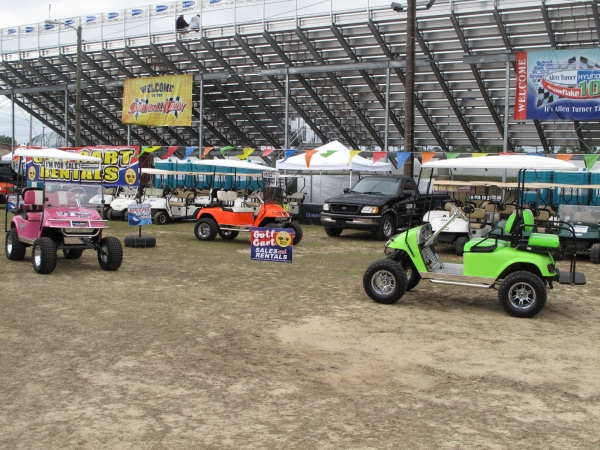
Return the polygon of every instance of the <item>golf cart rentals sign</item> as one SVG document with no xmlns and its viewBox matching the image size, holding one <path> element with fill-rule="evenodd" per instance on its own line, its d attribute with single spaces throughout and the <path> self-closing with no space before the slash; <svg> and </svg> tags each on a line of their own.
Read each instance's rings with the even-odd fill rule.
<svg viewBox="0 0 600 450">
<path fill-rule="evenodd" d="M 292 263 L 293 229 L 279 229 L 259 227 L 253 227 L 250 232 L 251 250 L 251 259 L 254 260 L 274 262 L 283 262 Z"/>
<path fill-rule="evenodd" d="M 549 51 L 517 52 L 516 63 L 516 73 L 517 79 L 514 118 L 520 120 L 532 119 L 537 120 L 600 120 L 600 48 L 588 49 Z"/>
<path fill-rule="evenodd" d="M 126 79 L 124 83 L 122 118 L 122 123 L 152 126 L 191 126 L 193 74 L 177 75 L 153 77 Z"/>
<path fill-rule="evenodd" d="M 26 165 L 27 178 L 29 182 L 49 181 L 67 184 L 74 183 L 98 184 L 107 187 L 117 186 L 130 187 L 137 187 L 139 183 L 138 159 L 139 151 L 139 146 L 122 147 L 112 146 L 104 146 L 100 147 L 87 147 L 79 149 L 64 149 L 78 154 L 96 157 L 101 159 L 100 163 L 80 161 L 71 161 L 52 159 L 41 157 L 28 158 Z"/>
</svg>

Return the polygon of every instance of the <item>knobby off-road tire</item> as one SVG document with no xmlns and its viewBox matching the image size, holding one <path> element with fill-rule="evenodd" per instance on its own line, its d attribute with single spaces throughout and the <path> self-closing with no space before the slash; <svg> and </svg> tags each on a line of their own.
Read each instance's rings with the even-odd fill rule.
<svg viewBox="0 0 600 450">
<path fill-rule="evenodd" d="M 238 231 L 224 230 L 219 229 L 218 233 L 221 238 L 225 240 L 232 240 L 236 238 L 239 234 L 239 232 Z"/>
<path fill-rule="evenodd" d="M 63 254 L 66 259 L 78 259 L 82 256 L 83 252 L 83 249 L 72 249 L 64 248 L 63 250 Z"/>
<path fill-rule="evenodd" d="M 376 235 L 376 239 L 381 240 L 387 240 L 393 236 L 395 232 L 396 228 L 395 219 L 391 215 L 387 214 L 382 217 L 382 218 L 377 230 L 375 234 Z"/>
<path fill-rule="evenodd" d="M 342 233 L 343 229 L 341 228 L 333 228 L 325 227 L 325 232 L 328 236 L 333 237 L 339 237 Z"/>
<path fill-rule="evenodd" d="M 536 275 L 527 271 L 517 271 L 507 276 L 499 287 L 498 296 L 502 308 L 511 316 L 522 318 L 529 318 L 533 317 L 541 311 L 546 303 L 547 291 L 544 282 Z"/>
<path fill-rule="evenodd" d="M 390 259 L 383 259 L 375 262 L 368 267 L 363 277 L 363 286 L 366 293 L 373 301 L 383 304 L 391 304 L 395 303 L 405 294 L 407 287 L 406 271 L 402 265 Z"/>
<path fill-rule="evenodd" d="M 26 249 L 26 245 L 19 241 L 17 233 L 15 229 L 11 229 L 6 233 L 5 244 L 5 253 L 7 258 L 14 261 L 21 260 L 25 259 Z"/>
<path fill-rule="evenodd" d="M 214 219 L 208 218 L 202 218 L 197 221 L 194 228 L 194 233 L 197 239 L 203 241 L 210 241 L 214 240 L 217 234 L 219 229 L 218 225 Z"/>
<path fill-rule="evenodd" d="M 159 212 L 156 212 L 153 218 L 155 224 L 163 225 L 167 223 L 168 221 L 168 217 L 166 213 L 162 211 L 157 211 Z"/>
<path fill-rule="evenodd" d="M 600 244 L 596 243 L 591 246 L 590 251 L 590 262 L 591 262 L 595 264 L 599 264 L 600 262 Z"/>
<path fill-rule="evenodd" d="M 461 256 L 463 256 L 464 252 L 464 248 L 467 243 L 470 240 L 466 237 L 461 237 L 463 236 L 459 237 L 458 237 L 455 243 L 455 251 L 456 255 Z"/>
<path fill-rule="evenodd" d="M 51 238 L 45 237 L 41 237 L 34 242 L 32 252 L 32 261 L 34 270 L 39 274 L 50 274 L 55 270 L 57 262 L 57 247 L 55 243 Z"/>
<path fill-rule="evenodd" d="M 299 244 L 303 237 L 303 231 L 300 225 L 290 221 L 291 222 L 287 222 L 282 226 L 285 228 L 290 228 L 294 231 L 293 244 L 294 246 Z"/>
<path fill-rule="evenodd" d="M 151 248 L 156 246 L 156 238 L 153 236 L 128 236 L 124 238 L 124 246 L 132 248 Z"/>
<path fill-rule="evenodd" d="M 121 265 L 123 257 L 123 251 L 121 243 L 118 238 L 112 236 L 101 238 L 97 254 L 99 264 L 102 269 L 108 271 L 117 271 Z"/>
</svg>

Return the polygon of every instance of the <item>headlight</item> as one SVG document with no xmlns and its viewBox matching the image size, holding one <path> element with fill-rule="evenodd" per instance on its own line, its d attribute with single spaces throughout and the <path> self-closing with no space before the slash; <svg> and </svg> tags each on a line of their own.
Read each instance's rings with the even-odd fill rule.
<svg viewBox="0 0 600 450">
<path fill-rule="evenodd" d="M 329 211 L 329 205 L 328 203 L 324 203 L 322 209 L 324 211 Z"/>
<path fill-rule="evenodd" d="M 368 214 L 376 214 L 379 212 L 379 208 L 374 206 L 366 206 L 362 208 L 361 213 Z"/>
</svg>

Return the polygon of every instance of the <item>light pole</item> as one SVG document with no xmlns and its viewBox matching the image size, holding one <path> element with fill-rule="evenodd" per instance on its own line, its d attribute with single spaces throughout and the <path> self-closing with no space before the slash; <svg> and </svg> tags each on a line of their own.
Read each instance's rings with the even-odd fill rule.
<svg viewBox="0 0 600 450">
<path fill-rule="evenodd" d="M 46 20 L 45 23 L 53 25 L 63 25 L 76 31 L 77 35 L 76 73 L 76 89 L 75 112 L 75 130 L 74 147 L 81 147 L 81 95 L 82 61 L 82 28 L 80 23 L 76 28 L 68 23 L 52 20 Z"/>
</svg>

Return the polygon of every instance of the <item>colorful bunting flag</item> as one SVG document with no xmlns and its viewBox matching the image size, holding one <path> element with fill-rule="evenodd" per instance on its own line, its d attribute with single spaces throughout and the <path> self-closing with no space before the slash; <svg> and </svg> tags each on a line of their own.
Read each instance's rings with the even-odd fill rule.
<svg viewBox="0 0 600 450">
<path fill-rule="evenodd" d="M 162 148 L 161 146 L 143 146 L 141 151 L 139 155 L 140 157 L 144 154 L 147 153 L 151 153 L 158 150 Z"/>
<path fill-rule="evenodd" d="M 169 146 L 167 152 L 161 159 L 167 159 L 171 156 L 172 156 L 174 152 L 178 150 L 179 147 L 177 146 Z"/>
<path fill-rule="evenodd" d="M 433 158 L 436 154 L 436 152 L 421 152 L 422 164 L 424 164 Z"/>
<path fill-rule="evenodd" d="M 486 156 L 489 154 L 487 153 L 473 152 L 472 155 L 472 157 L 481 157 Z"/>
<path fill-rule="evenodd" d="M 284 150 L 284 158 L 282 161 L 282 162 L 285 161 L 295 153 L 296 153 L 297 150 L 293 149 L 287 149 L 289 150 Z"/>
<path fill-rule="evenodd" d="M 212 149 L 214 149 L 214 147 L 205 147 L 202 155 L 201 159 L 205 158 Z"/>
<path fill-rule="evenodd" d="M 263 149 L 262 152 L 262 156 L 265 157 L 271 154 L 274 150 L 273 148 L 269 148 L 267 149 Z"/>
<path fill-rule="evenodd" d="M 196 148 L 197 147 L 186 147 L 185 158 L 185 159 L 189 158 L 189 157 Z"/>
<path fill-rule="evenodd" d="M 585 165 L 586 163 L 586 168 L 589 172 L 593 167 L 597 161 L 599 159 L 600 155 L 596 154 L 587 154 L 589 155 L 584 155 Z"/>
<path fill-rule="evenodd" d="M 411 152 L 397 152 L 397 167 L 400 168 L 406 161 L 411 155 Z"/>
<path fill-rule="evenodd" d="M 384 157 L 387 153 L 388 152 L 382 151 L 377 151 L 373 152 L 373 164 L 375 163 Z"/>
<path fill-rule="evenodd" d="M 243 152 L 242 154 L 237 156 L 240 160 L 248 159 L 248 158 L 254 151 L 254 149 L 252 148 L 243 148 L 242 152 Z"/>
<path fill-rule="evenodd" d="M 457 158 L 460 154 L 461 153 L 455 152 L 449 152 L 444 155 L 446 155 L 446 159 L 453 159 Z"/>
<path fill-rule="evenodd" d="M 306 166 L 309 167 L 310 167 L 310 162 L 314 154 L 317 153 L 317 150 L 306 150 L 305 152 L 305 156 Z"/>
<path fill-rule="evenodd" d="M 349 160 L 352 161 L 353 158 L 358 155 L 361 151 L 362 150 L 351 150 L 350 152 L 350 156 Z"/>
<path fill-rule="evenodd" d="M 224 157 L 226 151 L 235 149 L 235 147 L 233 146 L 225 146 L 227 147 L 222 147 L 220 150 L 221 153 Z"/>
<path fill-rule="evenodd" d="M 337 152 L 337 150 L 332 150 L 325 152 L 320 155 L 324 158 L 326 158 Z"/>
<path fill-rule="evenodd" d="M 572 157 L 574 155 L 570 154 L 557 154 L 556 157 L 557 159 L 565 161 L 569 161 Z"/>
</svg>

